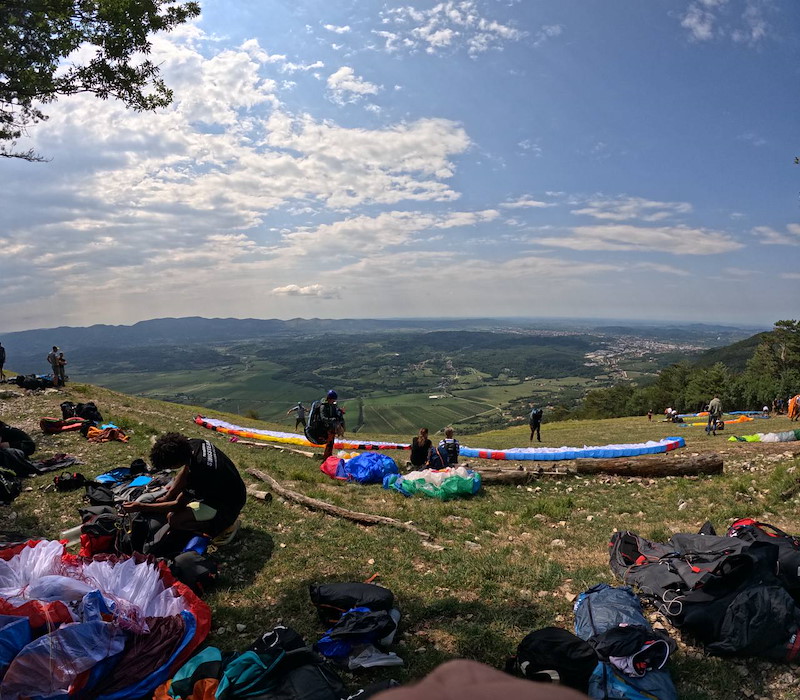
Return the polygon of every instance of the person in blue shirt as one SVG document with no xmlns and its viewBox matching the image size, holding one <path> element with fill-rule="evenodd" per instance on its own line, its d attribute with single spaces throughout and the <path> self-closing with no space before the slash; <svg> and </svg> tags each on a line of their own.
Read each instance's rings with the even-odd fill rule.
<svg viewBox="0 0 800 700">
<path fill-rule="evenodd" d="M 532 405 L 532 409 L 529 416 L 529 424 L 531 431 L 529 441 L 533 441 L 534 434 L 536 435 L 537 441 L 541 442 L 540 430 L 543 413 L 542 409 Z"/>
</svg>

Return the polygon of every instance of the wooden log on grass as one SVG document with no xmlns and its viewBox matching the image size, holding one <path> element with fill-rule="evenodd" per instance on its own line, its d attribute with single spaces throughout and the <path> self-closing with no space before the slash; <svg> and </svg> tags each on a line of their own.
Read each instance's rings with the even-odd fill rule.
<svg viewBox="0 0 800 700">
<path fill-rule="evenodd" d="M 602 474 L 633 477 L 691 476 L 703 474 L 721 474 L 723 470 L 723 459 L 718 453 L 712 453 L 689 455 L 666 454 L 652 455 L 629 458 L 593 459 L 581 459 L 575 460 L 575 470 L 578 475 L 586 475 Z"/>
<path fill-rule="evenodd" d="M 420 530 L 409 523 L 384 516 L 358 512 L 339 507 L 321 500 L 312 498 L 286 488 L 271 476 L 257 469 L 249 468 L 247 473 L 265 482 L 273 492 L 286 499 L 303 505 L 308 508 L 363 524 L 380 524 L 406 530 L 414 533 L 425 539 L 431 539 L 432 535 Z M 247 489 L 251 494 L 257 497 L 257 492 L 253 489 Z"/>
<path fill-rule="evenodd" d="M 484 485 L 514 485 L 525 484 L 541 478 L 561 478 L 577 475 L 590 475 L 601 474 L 632 477 L 641 477 L 690 476 L 702 474 L 718 474 L 723 472 L 723 460 L 717 453 L 695 455 L 652 455 L 629 458 L 587 459 L 574 460 L 566 467 L 537 468 L 520 465 L 516 467 L 486 467 L 477 469 Z"/>
</svg>

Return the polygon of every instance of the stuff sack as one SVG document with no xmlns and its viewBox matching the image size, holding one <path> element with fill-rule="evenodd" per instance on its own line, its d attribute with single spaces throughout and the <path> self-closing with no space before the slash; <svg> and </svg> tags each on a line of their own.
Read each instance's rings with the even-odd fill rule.
<svg viewBox="0 0 800 700">
<path fill-rule="evenodd" d="M 639 700 L 678 700 L 678 696 L 670 675 L 664 666 L 676 645 L 667 635 L 654 631 L 642 613 L 641 603 L 629 586 L 615 588 L 605 584 L 598 584 L 579 595 L 574 606 L 576 635 L 594 647 L 600 661 L 595 668 L 589 681 L 588 696 L 600 700 L 612 699 Z"/>
<path fill-rule="evenodd" d="M 56 434 L 70 431 L 79 430 L 89 422 L 84 419 L 79 417 L 72 417 L 64 419 L 60 419 L 52 417 L 44 417 L 40 419 L 40 428 L 46 434 Z"/>
<path fill-rule="evenodd" d="M 394 604 L 394 595 L 389 589 L 373 584 L 357 582 L 344 582 L 346 583 L 313 584 L 309 587 L 311 602 L 317 608 L 320 619 L 325 625 L 333 624 L 339 620 L 344 613 L 353 608 L 360 607 L 366 607 L 373 611 L 384 610 L 391 610 Z"/>
<path fill-rule="evenodd" d="M 572 688 L 584 693 L 588 691 L 589 680 L 598 663 L 598 657 L 591 645 L 567 630 L 556 627 L 548 627 L 528 633 L 519 644 L 515 655 L 506 662 L 506 672 L 514 672 L 532 681 L 559 684 Z"/>
</svg>

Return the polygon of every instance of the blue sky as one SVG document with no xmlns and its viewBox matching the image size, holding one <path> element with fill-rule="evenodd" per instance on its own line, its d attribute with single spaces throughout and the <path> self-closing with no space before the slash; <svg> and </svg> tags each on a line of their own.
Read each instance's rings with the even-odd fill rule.
<svg viewBox="0 0 800 700">
<path fill-rule="evenodd" d="M 51 159 L 47 164 L 2 161 L 0 271 L 3 287 L 0 328 L 7 331 L 49 326 L 131 322 L 161 316 L 309 317 L 536 316 L 624 318 L 763 324 L 797 316 L 800 268 L 800 165 L 798 70 L 800 5 L 790 0 L 467 0 L 437 2 L 204 0 L 200 19 L 154 41 L 153 53 L 176 97 L 173 106 L 156 114 L 138 114 L 84 95 L 48 104 L 49 121 L 36 127 L 24 143 Z"/>
</svg>

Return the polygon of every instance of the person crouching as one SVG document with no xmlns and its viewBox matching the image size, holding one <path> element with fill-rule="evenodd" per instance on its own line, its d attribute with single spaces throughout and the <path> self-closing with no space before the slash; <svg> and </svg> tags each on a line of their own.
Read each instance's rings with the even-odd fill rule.
<svg viewBox="0 0 800 700">
<path fill-rule="evenodd" d="M 170 531 L 185 531 L 201 533 L 213 538 L 234 524 L 246 502 L 247 494 L 245 485 L 235 465 L 222 451 L 206 440 L 190 439 L 180 433 L 167 433 L 155 442 L 149 456 L 154 470 L 181 469 L 164 495 L 152 503 L 129 502 L 122 505 L 127 513 L 142 512 L 148 515 L 166 514 Z"/>
</svg>

